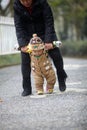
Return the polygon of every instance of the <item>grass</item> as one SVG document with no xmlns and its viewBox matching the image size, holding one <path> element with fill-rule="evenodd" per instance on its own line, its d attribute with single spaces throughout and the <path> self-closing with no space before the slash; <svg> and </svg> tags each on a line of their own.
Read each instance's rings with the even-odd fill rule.
<svg viewBox="0 0 87 130">
<path fill-rule="evenodd" d="M 20 54 L 13 54 L 9 55 L 0 55 L 0 68 L 3 67 L 14 65 L 20 64 L 21 62 Z"/>
</svg>

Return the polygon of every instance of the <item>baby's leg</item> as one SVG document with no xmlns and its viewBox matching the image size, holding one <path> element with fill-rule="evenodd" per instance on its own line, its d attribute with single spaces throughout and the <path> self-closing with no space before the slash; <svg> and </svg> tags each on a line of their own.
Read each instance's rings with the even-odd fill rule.
<svg viewBox="0 0 87 130">
<path fill-rule="evenodd" d="M 52 93 L 53 91 L 56 80 L 56 76 L 54 71 L 53 68 L 51 68 L 48 70 L 48 74 L 46 76 L 47 84 L 46 88 L 47 86 L 47 93 Z"/>
<path fill-rule="evenodd" d="M 43 76 L 36 73 L 33 73 L 34 78 L 35 82 L 36 91 L 38 95 L 44 94 L 43 93 L 43 86 L 44 80 Z"/>
</svg>

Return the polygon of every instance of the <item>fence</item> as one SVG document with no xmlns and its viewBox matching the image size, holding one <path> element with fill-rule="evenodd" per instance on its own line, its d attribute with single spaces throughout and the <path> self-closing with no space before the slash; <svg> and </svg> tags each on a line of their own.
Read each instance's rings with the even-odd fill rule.
<svg viewBox="0 0 87 130">
<path fill-rule="evenodd" d="M 15 44 L 17 44 L 16 34 L 15 31 L 14 22 L 13 18 L 8 17 L 4 17 L 0 16 L 0 55 L 10 54 L 19 53 L 15 50 L 14 49 Z"/>
</svg>

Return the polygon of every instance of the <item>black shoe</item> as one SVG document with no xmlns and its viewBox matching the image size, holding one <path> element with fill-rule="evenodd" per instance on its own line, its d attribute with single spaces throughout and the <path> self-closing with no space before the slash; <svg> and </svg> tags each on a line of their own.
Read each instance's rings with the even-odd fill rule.
<svg viewBox="0 0 87 130">
<path fill-rule="evenodd" d="M 31 92 L 27 90 L 25 90 L 22 92 L 22 96 L 26 96 L 31 95 Z"/>
<path fill-rule="evenodd" d="M 63 80 L 59 82 L 59 89 L 62 93 L 63 92 L 67 89 L 66 88 L 65 80 Z"/>
</svg>

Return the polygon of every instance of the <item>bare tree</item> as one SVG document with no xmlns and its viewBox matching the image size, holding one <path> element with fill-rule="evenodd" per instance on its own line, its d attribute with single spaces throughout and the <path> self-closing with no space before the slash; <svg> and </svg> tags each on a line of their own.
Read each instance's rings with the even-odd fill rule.
<svg viewBox="0 0 87 130">
<path fill-rule="evenodd" d="M 12 18 L 13 14 L 13 0 L 9 0 L 6 6 L 5 7 L 4 9 L 2 5 L 3 0 L 0 0 L 0 15 L 5 16 L 11 16 Z"/>
</svg>

